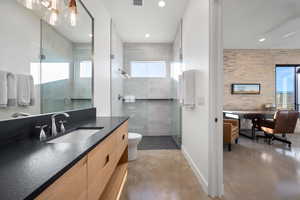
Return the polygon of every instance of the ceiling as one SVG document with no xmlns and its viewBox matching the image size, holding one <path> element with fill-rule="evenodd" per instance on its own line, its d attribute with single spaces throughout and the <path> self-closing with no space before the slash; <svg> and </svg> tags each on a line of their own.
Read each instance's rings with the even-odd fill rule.
<svg viewBox="0 0 300 200">
<path fill-rule="evenodd" d="M 158 7 L 159 0 L 144 0 L 144 5 L 140 7 L 138 6 L 133 6 L 133 0 L 102 0 L 105 6 L 110 13 L 113 21 L 120 36 L 123 42 L 173 42 L 176 34 L 179 22 L 184 12 L 185 6 L 188 0 L 165 0 L 166 6 L 163 8 Z M 146 34 L 150 34 L 149 38 L 144 37 Z"/>
<path fill-rule="evenodd" d="M 69 20 L 66 16 L 66 13 L 69 12 L 66 8 L 67 8 L 67 4 L 65 2 L 61 2 L 62 5 L 60 7 L 65 9 L 61 11 L 59 16 L 58 23 L 54 26 L 51 25 L 54 29 L 62 35 L 69 40 L 74 43 L 91 43 L 92 25 L 92 20 L 91 18 L 83 7 L 78 1 L 77 6 L 78 12 L 77 21 L 77 25 L 74 27 L 71 26 L 68 21 Z M 34 9 L 33 12 L 37 17 L 42 18 L 49 24 L 48 22 L 49 14 L 45 14 L 45 9 Z"/>
<path fill-rule="evenodd" d="M 81 4 L 78 1 L 77 6 L 78 11 L 77 20 L 77 25 L 74 27 L 70 26 L 67 22 L 69 20 L 63 17 L 65 16 L 61 16 L 61 20 L 64 20 L 64 22 L 59 24 L 53 27 L 56 29 L 56 30 L 70 40 L 71 42 L 76 43 L 91 43 L 92 39 L 91 40 L 92 28 L 92 20 L 91 18 Z"/>
<path fill-rule="evenodd" d="M 300 48 L 300 0 L 228 0 L 224 0 L 224 12 L 223 10 L 224 18 L 224 48 L 239 49 L 252 49 L 285 48 Z M 261 38 L 265 38 L 265 42 L 259 42 Z"/>
</svg>

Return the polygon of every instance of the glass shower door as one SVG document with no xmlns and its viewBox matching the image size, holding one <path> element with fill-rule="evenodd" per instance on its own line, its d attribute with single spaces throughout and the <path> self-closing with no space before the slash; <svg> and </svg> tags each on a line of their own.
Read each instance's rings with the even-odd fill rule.
<svg viewBox="0 0 300 200">
<path fill-rule="evenodd" d="M 72 52 L 73 52 L 71 43 L 66 39 L 52 27 L 41 19 L 42 38 L 41 59 L 41 109 L 42 113 L 47 113 L 67 110 L 71 110 L 72 108 L 70 101 L 71 93 L 71 68 L 73 57 Z"/>
<path fill-rule="evenodd" d="M 178 147 L 181 147 L 182 139 L 181 129 L 181 125 L 182 117 L 181 119 L 182 113 L 182 107 L 180 101 L 178 92 L 179 84 L 179 77 L 181 74 L 182 68 L 181 70 L 182 66 L 180 62 L 176 62 L 171 65 L 171 92 L 173 99 L 171 103 L 171 124 L 172 136 Z"/>
</svg>

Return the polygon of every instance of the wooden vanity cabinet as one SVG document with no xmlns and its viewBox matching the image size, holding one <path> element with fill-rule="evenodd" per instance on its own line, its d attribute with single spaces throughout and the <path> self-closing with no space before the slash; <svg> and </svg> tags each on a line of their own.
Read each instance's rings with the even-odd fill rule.
<svg viewBox="0 0 300 200">
<path fill-rule="evenodd" d="M 88 154 L 88 200 L 98 200 L 102 193 L 105 188 L 105 187 L 113 173 L 115 168 L 117 164 L 117 155 L 114 150 L 117 144 L 116 141 L 115 133 L 113 133 L 99 145 Z"/>
<path fill-rule="evenodd" d="M 86 200 L 87 198 L 87 157 L 85 157 L 82 159 L 77 163 L 57 180 L 44 191 L 35 199 L 39 200 L 65 200 L 69 199 L 76 200 Z"/>
<path fill-rule="evenodd" d="M 81 200 L 116 200 L 119 198 L 127 177 L 128 159 L 128 122 L 126 121 L 117 129 L 91 151 L 80 161 L 57 180 L 36 198 L 38 200 L 60 200 L 64 199 Z"/>
<path fill-rule="evenodd" d="M 128 124 L 127 122 L 123 124 L 116 130 L 116 134 L 115 135 L 117 144 L 116 147 L 116 151 L 119 157 L 117 158 L 120 159 L 121 155 L 122 157 L 124 151 L 128 145 Z"/>
</svg>

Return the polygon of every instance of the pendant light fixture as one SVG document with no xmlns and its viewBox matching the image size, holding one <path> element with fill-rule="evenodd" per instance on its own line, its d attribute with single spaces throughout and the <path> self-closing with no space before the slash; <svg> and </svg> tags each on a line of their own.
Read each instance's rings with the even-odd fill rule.
<svg viewBox="0 0 300 200">
<path fill-rule="evenodd" d="M 50 25 L 54 26 L 57 25 L 60 20 L 60 15 L 64 16 L 69 24 L 73 27 L 77 26 L 78 22 L 78 11 L 77 4 L 76 0 L 16 0 L 18 1 L 26 7 L 26 8 L 34 10 L 39 10 L 40 15 L 45 16 L 43 17 Z"/>
<path fill-rule="evenodd" d="M 77 7 L 76 0 L 69 0 L 69 6 L 68 4 L 69 11 L 69 15 L 70 25 L 73 26 L 73 27 L 77 25 Z"/>
<path fill-rule="evenodd" d="M 41 0 L 40 4 L 41 3 L 42 6 L 43 4 L 43 7 L 49 10 L 51 9 L 51 1 L 49 0 Z"/>
<path fill-rule="evenodd" d="M 40 0 L 19 0 L 19 2 L 21 2 L 27 9 L 31 9 L 32 10 L 38 7 L 40 3 Z"/>
<path fill-rule="evenodd" d="M 58 8 L 58 6 L 59 0 L 51 0 L 51 4 L 50 15 L 49 23 L 54 26 L 57 24 L 59 11 Z"/>
</svg>

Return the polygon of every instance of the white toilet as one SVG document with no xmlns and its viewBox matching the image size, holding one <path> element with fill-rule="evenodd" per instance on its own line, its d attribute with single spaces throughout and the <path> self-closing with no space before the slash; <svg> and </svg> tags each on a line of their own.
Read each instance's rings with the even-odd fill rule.
<svg viewBox="0 0 300 200">
<path fill-rule="evenodd" d="M 128 133 L 128 160 L 131 161 L 136 160 L 137 158 L 137 147 L 140 142 L 142 138 L 142 135 L 137 133 Z"/>
</svg>

